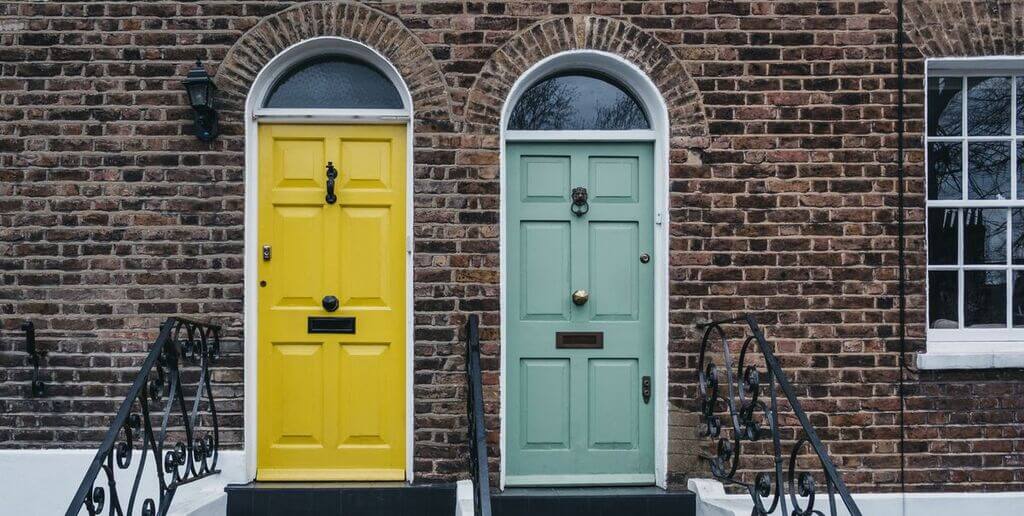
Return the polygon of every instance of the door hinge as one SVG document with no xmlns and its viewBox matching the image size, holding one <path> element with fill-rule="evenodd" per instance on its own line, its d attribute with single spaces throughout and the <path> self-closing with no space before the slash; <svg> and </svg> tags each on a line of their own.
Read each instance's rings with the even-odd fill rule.
<svg viewBox="0 0 1024 516">
<path fill-rule="evenodd" d="M 655 224 L 660 226 L 663 222 L 663 216 L 661 212 L 657 212 L 655 215 Z"/>
<path fill-rule="evenodd" d="M 262 248 L 262 259 L 265 261 L 270 261 L 271 259 L 272 253 L 272 249 L 270 245 L 264 245 Z"/>
<path fill-rule="evenodd" d="M 649 404 L 651 396 L 651 376 L 643 376 L 642 378 L 641 393 L 645 404 Z"/>
</svg>

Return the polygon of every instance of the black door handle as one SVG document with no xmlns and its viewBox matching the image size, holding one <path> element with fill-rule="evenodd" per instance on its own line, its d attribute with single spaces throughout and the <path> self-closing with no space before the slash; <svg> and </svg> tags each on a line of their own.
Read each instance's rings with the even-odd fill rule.
<svg viewBox="0 0 1024 516">
<path fill-rule="evenodd" d="M 334 204 L 337 200 L 334 190 L 335 186 L 335 181 L 338 175 L 337 171 L 332 162 L 328 162 L 326 170 L 327 181 L 326 186 L 327 191 L 325 200 L 329 204 Z"/>
<path fill-rule="evenodd" d="M 322 301 L 322 305 L 325 310 L 329 312 L 333 312 L 337 310 L 339 306 L 339 302 L 338 298 L 332 295 L 329 295 L 324 297 Z"/>
</svg>

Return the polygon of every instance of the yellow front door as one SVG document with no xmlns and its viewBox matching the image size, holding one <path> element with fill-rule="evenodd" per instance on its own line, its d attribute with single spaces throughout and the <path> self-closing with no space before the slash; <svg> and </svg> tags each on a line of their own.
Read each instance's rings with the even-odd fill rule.
<svg viewBox="0 0 1024 516">
<path fill-rule="evenodd" d="M 257 479 L 262 480 L 401 480 L 405 478 L 405 362 L 406 318 L 405 281 L 406 159 L 405 126 L 383 125 L 278 125 L 259 127 L 259 173 L 258 364 Z M 335 168 L 334 202 L 328 202 L 328 162 Z M 329 312 L 331 296 L 337 299 L 337 309 Z"/>
</svg>

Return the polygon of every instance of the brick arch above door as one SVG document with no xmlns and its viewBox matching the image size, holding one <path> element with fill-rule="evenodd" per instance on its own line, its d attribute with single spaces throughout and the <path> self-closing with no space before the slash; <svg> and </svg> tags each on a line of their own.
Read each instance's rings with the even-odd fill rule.
<svg viewBox="0 0 1024 516">
<path fill-rule="evenodd" d="M 379 53 L 393 65 L 406 83 L 411 95 L 416 125 L 428 125 L 440 130 L 452 130 L 451 109 L 452 104 L 447 83 L 428 49 L 400 20 L 376 9 L 358 3 L 343 1 L 302 3 L 263 18 L 237 40 L 229 50 L 217 71 L 216 80 L 225 110 L 243 112 L 247 94 L 257 75 L 270 60 L 290 46 L 316 37 L 333 36 L 349 39 L 364 44 Z"/>
<path fill-rule="evenodd" d="M 691 149 L 706 148 L 709 143 L 709 132 L 700 91 L 684 65 L 669 46 L 635 25 L 625 21 L 601 16 L 568 16 L 543 20 L 521 31 L 502 45 L 485 64 L 468 94 L 464 112 L 467 132 L 497 135 L 500 131 L 501 110 L 516 80 L 532 66 L 545 58 L 562 52 L 574 50 L 598 50 L 618 55 L 634 64 L 649 77 L 660 92 L 668 108 L 670 137 L 673 149 Z"/>
</svg>

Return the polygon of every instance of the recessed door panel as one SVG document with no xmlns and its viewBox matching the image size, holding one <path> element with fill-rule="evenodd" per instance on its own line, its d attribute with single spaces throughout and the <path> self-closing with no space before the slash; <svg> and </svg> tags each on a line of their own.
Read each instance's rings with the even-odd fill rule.
<svg viewBox="0 0 1024 516">
<path fill-rule="evenodd" d="M 653 400 L 643 401 L 642 378 L 653 373 L 654 320 L 653 316 L 654 260 L 640 261 L 644 253 L 652 255 L 654 230 L 652 146 L 648 143 L 514 143 L 507 145 L 507 293 L 507 389 L 506 484 L 511 485 L 547 485 L 654 484 Z M 586 189 L 589 206 L 573 210 L 572 190 Z"/>
<path fill-rule="evenodd" d="M 589 158 L 589 182 L 592 186 L 592 196 L 593 202 L 637 202 L 639 195 L 639 168 L 638 159 L 633 157 L 613 157 L 597 156 Z"/>
<path fill-rule="evenodd" d="M 522 425 L 522 448 L 528 450 L 569 449 L 570 413 L 570 362 L 565 359 L 523 359 L 521 368 L 523 399 L 527 402 L 522 405 L 523 411 L 519 419 Z"/>
<path fill-rule="evenodd" d="M 589 307 L 591 321 L 635 320 L 638 314 L 640 289 L 639 272 L 640 267 L 638 239 L 638 222 L 591 222 L 589 226 L 589 278 L 592 292 Z"/>
<path fill-rule="evenodd" d="M 534 221 L 522 223 L 521 232 L 520 259 L 523 288 L 519 290 L 521 296 L 522 318 L 532 320 L 568 320 L 569 305 L 566 294 L 569 288 L 569 278 L 571 254 L 569 247 L 569 224 L 565 222 Z"/>
<path fill-rule="evenodd" d="M 639 423 L 638 419 L 640 398 L 638 390 L 634 388 L 638 383 L 637 360 L 629 359 L 590 359 L 588 374 L 588 420 L 587 424 L 588 446 L 595 450 L 632 450 L 637 447 L 638 441 Z"/>
<path fill-rule="evenodd" d="M 527 202 L 557 202 L 568 199 L 570 175 L 570 159 L 566 156 L 525 156 L 522 160 L 522 199 Z"/>
<path fill-rule="evenodd" d="M 259 209 L 257 397 L 257 480 L 405 480 L 405 343 L 406 339 L 405 272 L 405 133 L 405 126 L 361 125 L 260 124 L 259 131 Z M 327 202 L 328 162 L 337 170 L 333 202 Z"/>
</svg>

